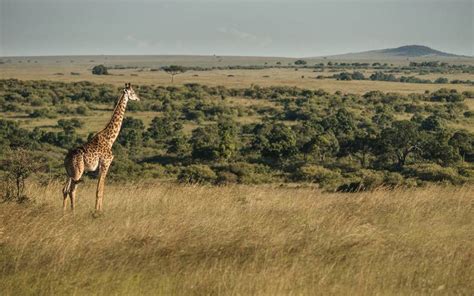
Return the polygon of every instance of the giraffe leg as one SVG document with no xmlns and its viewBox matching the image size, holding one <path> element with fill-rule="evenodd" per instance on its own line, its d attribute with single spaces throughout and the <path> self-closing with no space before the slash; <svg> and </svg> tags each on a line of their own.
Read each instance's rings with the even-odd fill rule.
<svg viewBox="0 0 474 296">
<path fill-rule="evenodd" d="M 110 159 L 102 160 L 100 161 L 99 168 L 99 177 L 96 194 L 96 204 L 95 208 L 97 212 L 102 210 L 103 198 L 103 194 L 105 183 L 105 179 L 108 172 L 108 170 L 113 159 L 113 155 Z"/>
<path fill-rule="evenodd" d="M 65 186 L 63 190 L 63 209 L 66 209 L 67 205 L 67 195 L 69 195 L 71 202 L 71 209 L 74 210 L 77 185 L 79 183 L 85 168 L 84 165 L 83 153 L 78 150 L 74 150 L 67 154 L 65 161 L 65 165 L 66 171 L 69 177 L 69 179 Z"/>
<path fill-rule="evenodd" d="M 71 203 L 71 210 L 74 211 L 75 207 L 75 202 L 76 196 L 77 184 L 79 183 L 73 180 L 72 180 L 69 194 Z"/>
<path fill-rule="evenodd" d="M 69 177 L 63 189 L 63 211 L 66 210 L 67 206 L 67 198 L 70 190 L 72 179 L 70 178 Z"/>
</svg>

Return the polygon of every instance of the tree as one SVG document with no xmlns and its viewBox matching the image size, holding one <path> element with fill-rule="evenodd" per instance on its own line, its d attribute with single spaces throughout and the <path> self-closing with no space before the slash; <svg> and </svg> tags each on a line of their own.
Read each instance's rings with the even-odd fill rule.
<svg viewBox="0 0 474 296">
<path fill-rule="evenodd" d="M 352 80 L 351 74 L 347 72 L 342 72 L 338 74 L 334 74 L 334 76 L 332 76 L 338 80 L 344 80 L 348 81 Z"/>
<path fill-rule="evenodd" d="M 446 166 L 453 164 L 461 160 L 461 156 L 459 150 L 449 144 L 450 135 L 445 130 L 440 129 L 428 133 L 424 133 L 422 145 L 422 155 L 424 158 L 441 165 Z"/>
<path fill-rule="evenodd" d="M 238 129 L 237 125 L 233 122 L 229 120 L 219 122 L 218 127 L 218 132 L 220 140 L 219 147 L 219 157 L 223 160 L 228 160 L 234 157 L 238 149 Z"/>
<path fill-rule="evenodd" d="M 103 65 L 96 65 L 98 66 L 94 66 L 92 70 L 92 74 L 97 75 L 108 75 L 109 73 L 108 74 L 108 69 Z"/>
<path fill-rule="evenodd" d="M 183 67 L 178 65 L 172 65 L 168 66 L 162 67 L 162 71 L 163 70 L 169 74 L 171 75 L 171 82 L 172 84 L 174 80 L 174 76 L 182 73 L 186 72 L 186 68 Z"/>
<path fill-rule="evenodd" d="M 307 63 L 305 60 L 299 59 L 295 61 L 294 64 L 297 65 L 306 65 Z"/>
<path fill-rule="evenodd" d="M 449 144 L 457 150 L 463 161 L 474 162 L 474 135 L 469 133 L 466 131 L 456 131 L 451 137 L 448 142 Z"/>
<path fill-rule="evenodd" d="M 192 152 L 192 156 L 199 159 L 208 160 L 222 160 L 227 161 L 235 156 L 238 149 L 238 127 L 231 121 L 221 121 L 216 125 L 201 127 L 194 130 L 191 138 Z"/>
<path fill-rule="evenodd" d="M 301 147 L 301 152 L 304 153 L 306 159 L 306 155 L 312 155 L 319 159 L 320 161 L 324 161 L 327 156 L 333 155 L 337 153 L 339 149 L 339 144 L 337 139 L 332 132 L 327 132 L 329 133 L 324 133 L 318 134 L 313 137 Z"/>
<path fill-rule="evenodd" d="M 34 161 L 28 151 L 21 148 L 20 149 L 12 150 L 1 163 L 2 167 L 6 169 L 6 173 L 2 186 L 2 197 L 4 201 L 15 201 L 19 203 L 26 202 L 29 198 L 25 194 L 25 181 L 33 172 L 39 168 L 36 161 Z"/>
<path fill-rule="evenodd" d="M 123 122 L 117 141 L 123 146 L 128 148 L 130 156 L 137 156 L 140 151 L 142 147 L 143 141 L 144 124 L 141 119 L 136 119 L 132 117 L 126 117 Z"/>
<path fill-rule="evenodd" d="M 356 125 L 353 114 L 345 108 L 340 108 L 342 109 L 338 109 L 336 113 L 323 119 L 321 125 L 327 130 L 332 131 L 337 138 L 339 142 L 343 142 L 348 140 L 352 138 L 355 130 L 356 130 Z"/>
<path fill-rule="evenodd" d="M 217 125 L 210 125 L 208 126 L 200 127 L 193 130 L 191 138 L 192 153 L 192 157 L 197 159 L 208 160 L 217 160 L 219 157 L 219 150 L 220 142 L 218 129 Z"/>
<path fill-rule="evenodd" d="M 431 101 L 452 102 L 461 102 L 465 99 L 463 94 L 454 89 L 449 90 L 445 88 L 443 88 L 436 91 L 431 94 Z"/>
<path fill-rule="evenodd" d="M 387 129 L 383 130 L 379 139 L 379 148 L 383 154 L 390 156 L 395 157 L 396 161 L 396 165 L 398 169 L 402 169 L 410 155 L 421 152 L 422 136 L 417 124 L 411 121 L 404 120 L 402 121 L 397 121 L 393 122 L 392 127 Z"/>
<path fill-rule="evenodd" d="M 155 117 L 150 124 L 150 126 L 147 130 L 147 136 L 153 139 L 158 143 L 165 143 L 169 141 L 169 140 L 183 129 L 183 125 L 179 122 L 175 121 L 171 116 L 167 116 L 163 117 Z"/>
<path fill-rule="evenodd" d="M 352 73 L 351 78 L 354 80 L 365 80 L 365 78 L 364 74 L 358 71 L 356 71 Z"/>
<path fill-rule="evenodd" d="M 425 119 L 421 122 L 421 127 L 423 130 L 432 131 L 437 131 L 442 129 L 443 127 L 443 123 L 439 117 L 435 115 L 431 115 Z"/>
<path fill-rule="evenodd" d="M 348 142 L 345 148 L 345 152 L 350 154 L 357 158 L 363 168 L 367 168 L 369 164 L 369 156 L 374 152 L 376 145 L 376 140 L 378 135 L 378 131 L 374 125 L 370 124 L 365 127 L 360 129 L 356 131 L 354 138 Z"/>
<path fill-rule="evenodd" d="M 372 122 L 377 125 L 378 128 L 383 129 L 389 128 L 394 120 L 394 116 L 392 114 L 385 112 L 381 112 L 376 114 L 372 117 Z"/>
<path fill-rule="evenodd" d="M 377 71 L 370 76 L 370 80 L 383 81 L 397 81 L 397 78 L 392 74 L 386 74 L 380 71 Z"/>
<path fill-rule="evenodd" d="M 171 138 L 168 142 L 168 146 L 167 153 L 173 153 L 182 158 L 183 157 L 187 156 L 190 152 L 190 146 L 188 142 L 188 138 L 183 134 L 180 131 L 178 134 Z"/>
<path fill-rule="evenodd" d="M 254 148 L 260 151 L 261 155 L 274 161 L 280 164 L 286 159 L 294 155 L 297 151 L 296 140 L 296 136 L 293 130 L 287 126 L 281 123 L 266 123 L 256 126 L 255 131 L 256 135 L 253 144 Z"/>
<path fill-rule="evenodd" d="M 65 119 L 62 119 L 58 120 L 57 125 L 57 126 L 61 128 L 66 132 L 72 131 L 76 129 L 77 128 L 81 128 L 83 124 L 82 123 L 81 121 L 76 118 L 73 118 L 69 120 Z"/>
</svg>

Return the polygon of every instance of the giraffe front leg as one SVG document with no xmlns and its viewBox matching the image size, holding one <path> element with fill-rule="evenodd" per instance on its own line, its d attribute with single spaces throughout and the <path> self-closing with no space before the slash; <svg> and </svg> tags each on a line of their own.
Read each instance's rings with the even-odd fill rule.
<svg viewBox="0 0 474 296">
<path fill-rule="evenodd" d="M 96 194 L 96 203 L 95 207 L 96 211 L 102 211 L 103 198 L 103 194 L 104 190 L 106 176 L 108 172 L 108 170 L 113 159 L 113 155 L 111 158 L 106 160 L 102 160 L 100 163 L 99 170 L 99 177 Z"/>
</svg>

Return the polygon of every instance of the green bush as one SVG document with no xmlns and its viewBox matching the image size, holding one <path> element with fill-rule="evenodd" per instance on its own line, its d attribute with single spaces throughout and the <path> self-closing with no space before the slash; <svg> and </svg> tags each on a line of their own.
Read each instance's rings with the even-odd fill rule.
<svg viewBox="0 0 474 296">
<path fill-rule="evenodd" d="M 400 173 L 392 172 L 385 172 L 383 180 L 383 184 L 386 186 L 391 187 L 396 187 L 404 184 L 404 177 Z"/>
<path fill-rule="evenodd" d="M 384 184 L 384 180 L 385 178 L 384 173 L 385 172 L 372 170 L 364 169 L 356 173 L 356 174 L 360 179 L 361 184 L 363 189 L 367 190 L 371 190 L 381 186 Z"/>
<path fill-rule="evenodd" d="M 56 118 L 57 115 L 54 110 L 52 110 L 48 108 L 40 108 L 42 109 L 37 109 L 30 113 L 29 116 L 29 117 L 34 118 Z"/>
<path fill-rule="evenodd" d="M 179 182 L 184 183 L 194 184 L 199 183 L 214 183 L 217 179 L 217 175 L 209 166 L 197 164 L 198 165 L 191 165 L 186 167 L 182 169 L 177 178 Z"/>
<path fill-rule="evenodd" d="M 299 181 L 303 181 L 317 183 L 323 188 L 335 188 L 337 183 L 341 181 L 341 174 L 337 171 L 333 171 L 318 165 L 304 165 L 296 170 L 295 175 L 295 179 Z"/>
<path fill-rule="evenodd" d="M 463 113 L 464 117 L 469 118 L 474 118 L 474 111 L 467 111 Z"/>
<path fill-rule="evenodd" d="M 79 115 L 84 115 L 84 116 L 88 114 L 88 108 L 85 106 L 79 106 L 75 109 L 75 113 L 77 113 Z"/>
<path fill-rule="evenodd" d="M 363 169 L 353 173 L 347 175 L 345 179 L 343 184 L 337 188 L 338 191 L 349 192 L 354 192 L 368 190 L 372 190 L 383 185 L 384 185 L 385 175 L 383 171 L 379 171 Z"/>
<path fill-rule="evenodd" d="M 256 184 L 268 182 L 273 179 L 269 167 L 259 164 L 254 164 L 242 162 L 236 162 L 238 163 L 233 163 L 228 166 L 228 171 L 234 174 L 238 177 L 238 183 L 245 184 Z"/>
<path fill-rule="evenodd" d="M 97 75 L 108 75 L 108 69 L 103 65 L 96 65 L 98 66 L 94 66 L 92 70 L 92 74 Z"/>
<path fill-rule="evenodd" d="M 416 164 L 407 166 L 405 170 L 405 174 L 412 176 L 424 181 L 436 182 L 447 181 L 453 184 L 460 184 L 466 181 L 463 177 L 459 175 L 456 169 L 451 167 L 443 167 L 437 164 L 429 163 L 423 163 L 421 164 Z"/>
</svg>

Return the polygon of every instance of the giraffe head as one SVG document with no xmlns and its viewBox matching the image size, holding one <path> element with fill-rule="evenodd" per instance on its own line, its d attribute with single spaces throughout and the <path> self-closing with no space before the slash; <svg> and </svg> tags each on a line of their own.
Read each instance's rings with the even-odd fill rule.
<svg viewBox="0 0 474 296">
<path fill-rule="evenodd" d="M 137 96 L 130 83 L 126 83 L 125 86 L 125 88 L 123 89 L 124 97 L 125 95 L 128 100 L 136 101 L 140 101 L 140 98 Z"/>
</svg>

